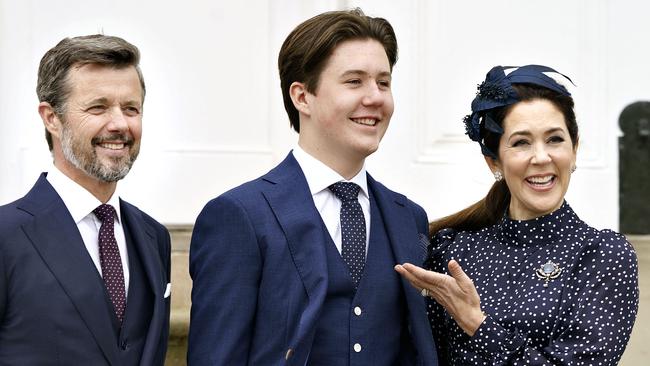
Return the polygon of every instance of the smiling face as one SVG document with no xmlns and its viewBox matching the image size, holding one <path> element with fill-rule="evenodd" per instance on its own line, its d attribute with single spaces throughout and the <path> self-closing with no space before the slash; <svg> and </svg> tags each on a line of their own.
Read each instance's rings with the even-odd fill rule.
<svg viewBox="0 0 650 366">
<path fill-rule="evenodd" d="M 70 92 L 66 101 L 64 115 L 54 125 L 55 130 L 51 131 L 58 141 L 59 148 L 54 149 L 55 162 L 62 171 L 74 179 L 79 176 L 84 175 L 101 182 L 115 182 L 123 178 L 129 171 L 139 152 L 141 132 L 143 95 L 137 72 L 134 67 L 116 68 L 92 64 L 88 64 L 70 69 L 67 82 Z"/>
<path fill-rule="evenodd" d="M 292 88 L 292 97 L 300 114 L 300 146 L 312 155 L 331 167 L 341 165 L 347 161 L 362 164 L 365 158 L 376 150 L 388 127 L 394 108 L 391 86 L 391 69 L 383 46 L 376 40 L 365 39 L 344 41 L 335 48 L 320 76 L 317 89 L 314 94 L 308 92 L 301 83 L 293 83 Z"/>
<path fill-rule="evenodd" d="M 504 132 L 499 143 L 498 161 L 485 158 L 492 171 L 501 171 L 511 194 L 509 214 L 512 219 L 527 220 L 553 212 L 561 206 L 570 182 L 571 170 L 575 166 L 576 152 L 567 128 L 564 116 L 560 110 L 550 101 L 541 98 L 516 103 L 506 115 L 503 121 Z"/>
</svg>

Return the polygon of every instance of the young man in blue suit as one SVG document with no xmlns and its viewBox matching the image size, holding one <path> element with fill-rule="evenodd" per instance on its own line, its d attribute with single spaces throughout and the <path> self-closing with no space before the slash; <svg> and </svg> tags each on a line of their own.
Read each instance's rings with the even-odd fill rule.
<svg viewBox="0 0 650 366">
<path fill-rule="evenodd" d="M 359 10 L 324 13 L 302 23 L 285 40 L 279 55 L 280 77 L 285 106 L 292 126 L 299 134 L 298 146 L 279 165 L 263 176 L 225 193 L 207 204 L 196 221 L 190 251 L 190 272 L 193 279 L 192 305 L 188 357 L 189 365 L 437 365 L 436 354 L 422 297 L 393 270 L 394 265 L 410 260 L 421 262 L 424 253 L 418 243 L 419 233 L 427 234 L 427 217 L 422 209 L 402 195 L 389 190 L 365 172 L 364 159 L 376 150 L 388 126 L 392 114 L 391 73 L 397 58 L 397 45 L 393 29 L 385 19 L 367 17 Z"/>
<path fill-rule="evenodd" d="M 165 227 L 134 206 L 120 199 L 115 192 L 118 181 L 128 173 L 139 152 L 145 86 L 139 66 L 139 50 L 121 38 L 99 35 L 65 38 L 43 56 L 39 69 L 37 91 L 40 102 L 38 110 L 45 127 L 48 145 L 53 157 L 53 166 L 49 173 L 43 173 L 26 196 L 0 208 L 0 365 L 112 365 L 164 365 L 169 323 L 170 237 Z"/>
</svg>

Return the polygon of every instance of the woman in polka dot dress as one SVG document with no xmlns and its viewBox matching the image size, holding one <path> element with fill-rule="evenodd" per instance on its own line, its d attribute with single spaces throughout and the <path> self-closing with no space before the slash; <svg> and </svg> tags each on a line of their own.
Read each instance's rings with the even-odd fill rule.
<svg viewBox="0 0 650 366">
<path fill-rule="evenodd" d="M 396 269 L 428 298 L 428 312 L 442 365 L 616 365 L 624 351 L 634 324 L 638 305 L 638 271 L 636 254 L 624 236 L 609 230 L 597 230 L 584 223 L 564 199 L 575 165 L 578 142 L 578 131 L 571 95 L 565 87 L 572 81 L 546 66 L 529 65 L 520 68 L 495 67 L 488 74 L 472 104 L 472 114 L 465 118 L 467 135 L 479 144 L 496 181 L 484 199 L 457 213 L 430 224 L 432 236 L 424 269 L 411 264 L 397 265 Z"/>
</svg>

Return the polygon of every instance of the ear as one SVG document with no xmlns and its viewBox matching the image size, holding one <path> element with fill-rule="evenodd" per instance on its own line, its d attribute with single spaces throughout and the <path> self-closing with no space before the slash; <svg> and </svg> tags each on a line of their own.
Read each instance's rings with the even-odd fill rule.
<svg viewBox="0 0 650 366">
<path fill-rule="evenodd" d="M 500 162 L 496 159 L 493 158 L 489 156 L 484 156 L 485 161 L 492 173 L 499 171 L 503 173 Z"/>
<path fill-rule="evenodd" d="M 309 116 L 311 114 L 310 110 L 308 94 L 310 94 L 307 90 L 304 84 L 300 82 L 293 82 L 290 86 L 289 93 L 295 108 L 302 114 Z"/>
<path fill-rule="evenodd" d="M 55 137 L 58 139 L 60 138 L 61 122 L 54 109 L 49 103 L 45 102 L 41 102 L 38 106 L 38 111 L 43 123 L 45 128 Z"/>
</svg>

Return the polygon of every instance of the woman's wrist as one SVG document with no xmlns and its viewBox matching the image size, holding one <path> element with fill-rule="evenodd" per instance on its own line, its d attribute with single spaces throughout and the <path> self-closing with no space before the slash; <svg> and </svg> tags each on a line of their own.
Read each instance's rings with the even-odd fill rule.
<svg viewBox="0 0 650 366">
<path fill-rule="evenodd" d="M 467 320 L 464 325 L 459 324 L 465 333 L 471 337 L 475 334 L 487 317 L 486 313 L 480 310 L 476 311 L 473 311 L 471 316 Z"/>
</svg>

